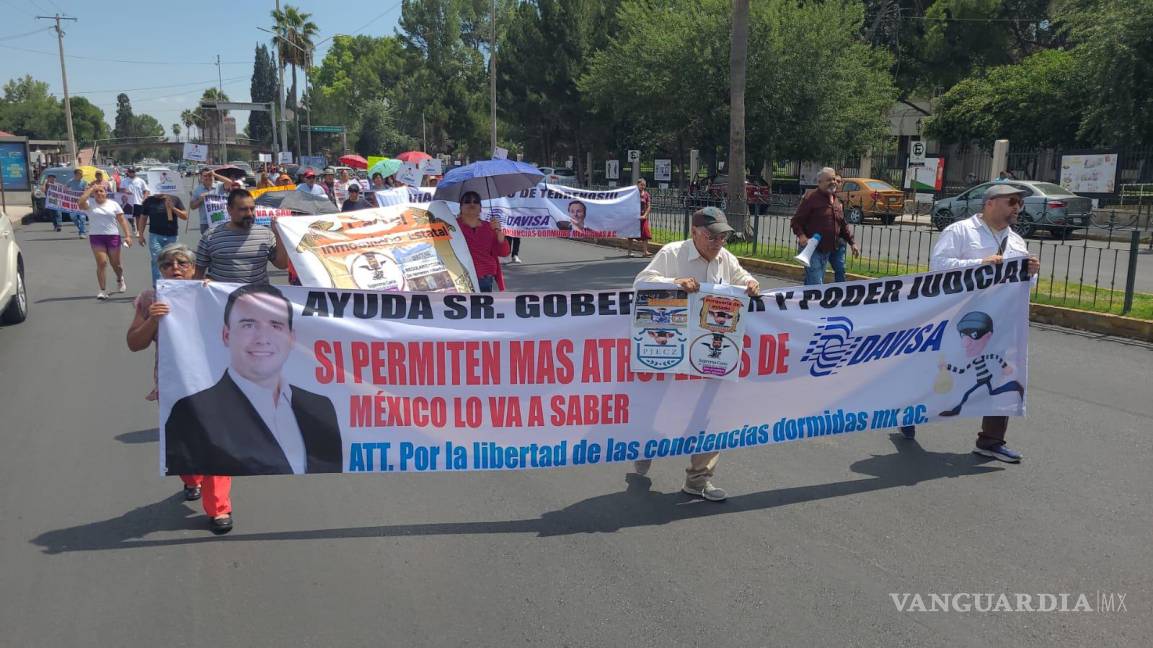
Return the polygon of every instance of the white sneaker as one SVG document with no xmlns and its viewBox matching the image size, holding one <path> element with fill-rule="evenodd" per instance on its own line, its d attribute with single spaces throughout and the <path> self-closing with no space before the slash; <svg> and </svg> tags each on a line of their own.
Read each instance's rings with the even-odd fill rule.
<svg viewBox="0 0 1153 648">
<path fill-rule="evenodd" d="M 116 293 L 124 293 L 128 290 L 124 278 L 119 278 Z"/>
<path fill-rule="evenodd" d="M 522 261 L 518 255 L 513 255 L 510 261 L 514 264 L 520 264 L 523 262 Z"/>
<path fill-rule="evenodd" d="M 707 482 L 700 488 L 695 488 L 686 484 L 682 487 L 682 491 L 687 494 L 699 497 L 709 501 L 716 502 L 724 501 L 727 497 L 727 493 L 723 489 L 713 486 L 711 482 Z"/>
<path fill-rule="evenodd" d="M 101 301 L 106 300 L 108 299 L 108 295 L 105 291 L 101 291 L 97 294 L 96 299 Z"/>
</svg>

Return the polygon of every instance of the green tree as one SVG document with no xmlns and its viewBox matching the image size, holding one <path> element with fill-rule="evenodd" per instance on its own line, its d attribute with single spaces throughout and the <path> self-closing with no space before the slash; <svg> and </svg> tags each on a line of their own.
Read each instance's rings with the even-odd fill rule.
<svg viewBox="0 0 1153 648">
<path fill-rule="evenodd" d="M 255 51 L 254 66 L 250 89 L 251 102 L 275 102 L 278 97 L 278 89 L 277 72 L 268 48 L 263 44 L 258 44 Z M 251 111 L 248 118 L 247 132 L 251 139 L 265 146 L 271 144 L 272 136 L 271 116 L 267 112 Z"/>
<path fill-rule="evenodd" d="M 223 140 L 223 119 L 228 116 L 229 111 L 203 108 L 200 104 L 204 102 L 218 101 L 225 102 L 230 101 L 228 95 L 215 87 L 209 87 L 204 90 L 196 107 L 191 110 L 191 117 L 201 130 L 201 139 L 209 142 L 218 143 Z"/>
<path fill-rule="evenodd" d="M 1153 3 L 1148 0 L 1125 2 L 1118 0 L 1061 0 L 1057 5 L 1060 24 L 1074 48 L 1079 64 L 1081 82 L 1088 91 L 1084 117 L 1078 131 L 1078 138 L 1087 143 L 1110 146 L 1124 143 L 1153 144 Z"/>
<path fill-rule="evenodd" d="M 142 114 L 134 117 L 132 131 L 134 137 L 143 138 L 159 138 L 164 136 L 165 132 L 163 127 L 159 121 L 153 116 L 146 114 Z"/>
<path fill-rule="evenodd" d="M 125 138 L 132 137 L 135 122 L 135 118 L 128 95 L 124 93 L 117 94 L 117 110 L 114 123 L 113 136 L 119 138 Z"/>
<path fill-rule="evenodd" d="M 352 133 L 358 133 L 364 113 L 379 102 L 387 100 L 394 106 L 399 98 L 393 89 L 405 75 L 406 55 L 399 38 L 393 36 L 381 37 L 340 35 L 335 37 L 324 59 L 312 74 L 312 102 L 314 123 L 343 125 Z"/>
<path fill-rule="evenodd" d="M 181 131 L 181 125 L 178 123 L 173 123 L 171 126 L 171 130 L 174 136 L 179 142 L 179 138 Z"/>
<path fill-rule="evenodd" d="M 55 97 L 49 94 L 47 83 L 35 80 L 29 74 L 23 77 L 10 80 L 3 86 L 3 97 L 0 101 L 0 129 L 19 135 L 32 138 L 57 139 L 64 137 L 63 120 L 57 121 L 56 116 L 63 113 L 62 106 Z"/>
<path fill-rule="evenodd" d="M 988 143 L 1000 138 L 1007 138 L 1015 145 L 1046 147 L 1072 146 L 1078 143 L 1077 137 L 1090 97 L 1082 91 L 1078 78 L 1080 64 L 1072 51 L 1050 50 L 1032 55 L 1019 64 L 1000 66 L 961 81 L 941 97 L 934 106 L 934 116 L 925 122 L 925 134 L 946 143 L 978 141 Z"/>
<path fill-rule="evenodd" d="M 374 156 L 406 150 L 415 147 L 415 139 L 398 131 L 395 127 L 395 118 L 386 101 L 373 101 L 364 107 L 362 117 L 362 126 L 354 148 L 359 155 L 366 156 Z"/>
<path fill-rule="evenodd" d="M 277 51 L 281 67 L 291 66 L 292 70 L 291 94 L 289 98 L 290 107 L 295 109 L 299 104 L 297 98 L 297 69 L 303 67 L 307 69 L 311 67 L 314 46 L 313 39 L 318 32 L 318 26 L 310 20 L 312 14 L 300 11 L 297 7 L 285 5 L 284 9 L 271 12 L 275 25 Z"/>
<path fill-rule="evenodd" d="M 94 143 L 98 139 L 104 139 L 109 137 L 109 129 L 105 119 L 104 112 L 84 97 L 70 97 L 70 102 L 73 119 L 74 133 L 78 146 Z M 54 128 L 58 132 L 66 134 L 67 130 L 65 121 L 66 117 L 62 107 L 57 111 L 58 119 L 58 125 Z"/>
</svg>

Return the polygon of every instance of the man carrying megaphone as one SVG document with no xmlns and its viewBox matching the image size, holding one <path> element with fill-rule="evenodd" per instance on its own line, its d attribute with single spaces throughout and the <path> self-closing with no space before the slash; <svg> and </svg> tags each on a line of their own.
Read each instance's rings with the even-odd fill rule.
<svg viewBox="0 0 1153 648">
<path fill-rule="evenodd" d="M 805 270 L 805 285 L 823 285 L 826 266 L 832 264 L 836 282 L 845 282 L 845 269 L 844 258 L 846 244 L 857 257 L 861 252 L 853 237 L 852 230 L 844 218 L 842 206 L 835 195 L 839 187 L 835 169 L 824 167 L 817 176 L 817 189 L 812 191 L 801 200 L 790 226 L 797 237 L 799 251 L 803 251 L 810 239 L 819 233 L 820 239 L 815 250 L 806 257 L 809 263 Z"/>
</svg>

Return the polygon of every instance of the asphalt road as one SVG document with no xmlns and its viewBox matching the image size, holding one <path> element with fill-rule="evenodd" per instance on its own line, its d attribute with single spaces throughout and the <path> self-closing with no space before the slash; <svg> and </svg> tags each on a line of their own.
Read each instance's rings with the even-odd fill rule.
<svg viewBox="0 0 1153 648">
<path fill-rule="evenodd" d="M 211 536 L 199 508 L 182 502 L 178 479 L 157 477 L 156 407 L 143 399 L 151 384 L 153 353 L 128 353 L 123 338 L 132 314 L 129 295 L 98 304 L 87 241 L 53 233 L 48 223 L 23 227 L 17 236 L 28 258 L 31 313 L 26 324 L 0 329 L 0 641 L 2 646 L 779 646 L 1148 646 L 1153 635 L 1153 543 L 1149 543 L 1153 504 L 1153 391 L 1148 380 L 1153 354 L 1147 346 L 1038 327 L 1032 328 L 1030 416 L 1012 421 L 1009 438 L 1027 457 L 1019 467 L 982 461 L 969 454 L 976 424 L 968 419 L 922 428 L 915 443 L 879 431 L 725 454 L 715 481 L 732 496 L 723 505 L 690 500 L 679 493 L 683 461 L 657 462 L 647 480 L 608 466 L 494 474 L 267 477 L 237 479 L 233 490 L 237 530 L 222 538 Z M 528 241 L 521 254 L 527 263 L 508 270 L 512 290 L 625 287 L 643 263 L 602 247 L 559 241 Z M 1086 594 L 1097 608 L 1098 592 L 1125 594 L 1124 612 L 898 612 L 890 594 L 964 593 Z M 147 253 L 135 248 L 126 253 L 131 294 L 147 284 Z"/>
</svg>

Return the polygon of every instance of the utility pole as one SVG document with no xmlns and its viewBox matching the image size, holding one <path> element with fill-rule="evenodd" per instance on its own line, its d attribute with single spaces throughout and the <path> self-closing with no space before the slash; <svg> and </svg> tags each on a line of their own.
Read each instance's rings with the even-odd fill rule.
<svg viewBox="0 0 1153 648">
<path fill-rule="evenodd" d="M 427 141 L 427 128 L 425 116 L 425 113 L 422 109 L 422 148 L 421 150 L 427 153 L 428 152 Z"/>
<path fill-rule="evenodd" d="M 312 148 L 311 111 L 311 77 L 310 73 L 312 60 L 312 51 L 310 48 L 306 53 L 308 57 L 307 63 L 305 67 L 305 74 L 306 86 L 305 91 L 308 101 L 306 117 L 307 146 L 308 154 L 311 157 L 313 153 Z"/>
<path fill-rule="evenodd" d="M 69 149 L 73 163 L 78 167 L 79 163 L 69 96 L 63 45 L 64 34 L 60 25 L 61 20 L 68 20 L 77 21 L 77 18 L 63 16 L 57 14 L 53 16 L 36 16 L 37 19 L 47 19 L 55 21 L 55 27 L 58 37 L 58 42 L 65 110 Z"/>
<path fill-rule="evenodd" d="M 278 94 L 280 109 L 280 115 L 281 127 L 280 131 L 281 145 L 281 152 L 289 151 L 287 137 L 288 133 L 286 105 L 284 67 L 279 50 L 279 41 L 274 39 L 274 48 L 277 58 L 277 64 L 279 72 L 279 81 Z M 276 0 L 275 4 L 275 8 L 278 13 L 280 12 L 280 1 Z M 277 34 L 276 39 L 282 38 L 282 35 Z M 275 162 L 279 163 L 279 159 Z"/>
<path fill-rule="evenodd" d="M 491 148 L 491 154 L 495 154 L 497 146 L 497 124 L 496 101 L 496 44 L 497 36 L 496 13 L 496 0 L 493 0 L 491 13 L 492 29 L 490 48 L 490 110 L 491 132 L 490 138 Z"/>
<path fill-rule="evenodd" d="M 218 132 L 221 151 L 221 164 L 227 164 L 227 147 L 224 123 L 224 111 L 218 108 Z M 218 101 L 224 101 L 224 96 L 222 86 L 221 59 L 218 53 L 216 63 L 218 70 Z"/>
</svg>

